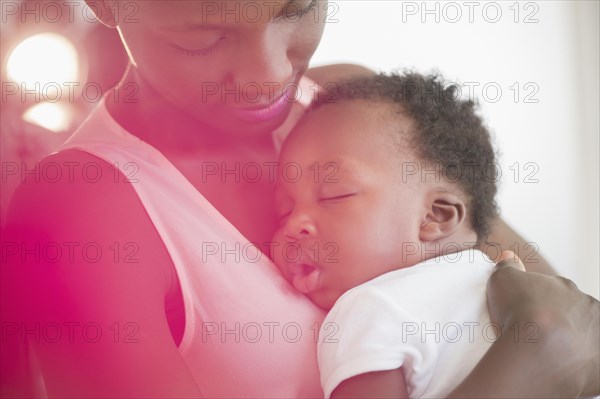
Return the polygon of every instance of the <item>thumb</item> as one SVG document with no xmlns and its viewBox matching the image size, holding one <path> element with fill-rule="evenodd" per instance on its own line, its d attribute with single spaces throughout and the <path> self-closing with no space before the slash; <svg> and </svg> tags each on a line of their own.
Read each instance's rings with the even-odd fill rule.
<svg viewBox="0 0 600 399">
<path fill-rule="evenodd" d="M 526 271 L 525 267 L 521 260 L 511 251 L 507 250 L 508 251 L 503 251 L 498 261 L 496 267 L 496 271 L 504 268 L 511 267 L 518 269 L 522 271 Z"/>
</svg>

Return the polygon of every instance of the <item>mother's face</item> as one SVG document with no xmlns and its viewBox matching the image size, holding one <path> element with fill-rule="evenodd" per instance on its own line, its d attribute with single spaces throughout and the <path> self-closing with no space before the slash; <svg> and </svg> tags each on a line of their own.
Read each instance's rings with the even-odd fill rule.
<svg viewBox="0 0 600 399">
<path fill-rule="evenodd" d="M 262 131 L 276 127 L 287 114 L 291 101 L 276 101 L 286 94 L 292 97 L 295 88 L 319 42 L 323 31 L 326 2 L 306 0 L 253 0 L 231 1 L 199 0 L 195 1 L 183 0 L 141 1 L 87 1 L 97 11 L 99 5 L 108 6 L 100 17 L 107 24 L 117 27 L 134 65 L 145 80 L 164 98 L 193 117 L 213 127 L 227 131 L 243 130 Z"/>
</svg>

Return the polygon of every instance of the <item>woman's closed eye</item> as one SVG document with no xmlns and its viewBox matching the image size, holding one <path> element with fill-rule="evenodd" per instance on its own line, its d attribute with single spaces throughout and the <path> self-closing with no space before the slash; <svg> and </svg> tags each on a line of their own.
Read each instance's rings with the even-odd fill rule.
<svg viewBox="0 0 600 399">
<path fill-rule="evenodd" d="M 170 46 L 180 52 L 188 56 L 206 56 L 213 52 L 218 46 L 220 42 L 226 38 L 221 36 L 220 38 L 216 39 L 213 43 L 207 46 L 201 48 L 191 49 L 183 47 L 174 43 L 169 43 Z"/>
</svg>

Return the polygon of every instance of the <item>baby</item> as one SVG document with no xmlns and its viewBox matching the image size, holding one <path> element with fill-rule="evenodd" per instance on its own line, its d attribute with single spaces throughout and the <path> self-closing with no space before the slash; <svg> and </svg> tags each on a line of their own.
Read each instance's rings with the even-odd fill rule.
<svg viewBox="0 0 600 399">
<path fill-rule="evenodd" d="M 319 367 L 325 397 L 441 397 L 447 395 L 468 375 L 495 339 L 497 332 L 489 318 L 485 289 L 494 264 L 474 247 L 485 240 L 496 213 L 496 179 L 495 158 L 488 133 L 475 113 L 473 102 L 459 100 L 454 86 L 446 86 L 436 77 L 411 73 L 403 75 L 381 75 L 348 81 L 321 97 L 284 143 L 280 157 L 280 178 L 275 192 L 280 226 L 273 239 L 281 248 L 272 254 L 275 262 L 294 286 L 322 308 L 331 309 L 321 329 L 318 350 Z"/>
</svg>

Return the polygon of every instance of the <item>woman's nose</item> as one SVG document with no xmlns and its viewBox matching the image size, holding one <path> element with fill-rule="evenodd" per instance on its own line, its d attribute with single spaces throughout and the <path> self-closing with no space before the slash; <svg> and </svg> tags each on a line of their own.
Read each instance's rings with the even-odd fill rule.
<svg viewBox="0 0 600 399">
<path fill-rule="evenodd" d="M 314 238 L 317 233 L 317 228 L 315 223 L 313 219 L 306 214 L 292 213 L 288 219 L 286 224 L 284 233 L 287 239 L 291 242 L 309 238 Z"/>
<path fill-rule="evenodd" d="M 241 45 L 236 65 L 227 78 L 230 84 L 235 84 L 238 88 L 246 101 L 251 101 L 254 105 L 271 103 L 284 94 L 285 85 L 293 81 L 293 68 L 288 56 L 286 40 L 276 36 L 268 30 L 260 34 L 254 33 Z"/>
</svg>

